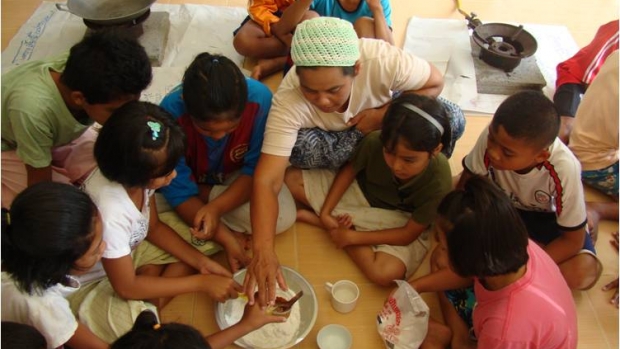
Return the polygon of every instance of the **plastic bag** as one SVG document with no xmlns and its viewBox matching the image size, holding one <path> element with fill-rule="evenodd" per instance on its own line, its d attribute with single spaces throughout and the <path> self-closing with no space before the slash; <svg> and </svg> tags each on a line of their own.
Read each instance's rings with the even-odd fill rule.
<svg viewBox="0 0 620 349">
<path fill-rule="evenodd" d="M 383 308 L 377 317 L 377 329 L 387 349 L 417 349 L 421 345 L 427 334 L 429 318 L 429 309 L 426 303 L 410 284 L 401 280 L 394 280 L 398 285 L 397 289 L 385 302 Z"/>
</svg>

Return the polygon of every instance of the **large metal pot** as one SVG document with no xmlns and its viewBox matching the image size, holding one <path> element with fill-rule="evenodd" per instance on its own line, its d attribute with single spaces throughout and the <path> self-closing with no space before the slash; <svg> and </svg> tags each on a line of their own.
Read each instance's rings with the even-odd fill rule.
<svg viewBox="0 0 620 349">
<path fill-rule="evenodd" d="M 66 4 L 56 3 L 57 10 L 67 11 L 92 23 L 104 25 L 111 25 L 125 23 L 137 18 L 146 13 L 150 7 L 156 0 L 67 0 Z"/>
</svg>

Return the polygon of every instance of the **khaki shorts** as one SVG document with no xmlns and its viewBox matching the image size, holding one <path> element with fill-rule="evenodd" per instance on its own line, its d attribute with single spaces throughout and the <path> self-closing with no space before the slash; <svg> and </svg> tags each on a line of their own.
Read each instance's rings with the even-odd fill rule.
<svg viewBox="0 0 620 349">
<path fill-rule="evenodd" d="M 352 218 L 353 224 L 358 231 L 374 231 L 402 227 L 410 220 L 410 214 L 405 212 L 371 207 L 356 181 L 354 181 L 344 194 L 340 201 L 333 211 L 334 215 L 349 214 Z M 372 246 L 373 251 L 386 253 L 400 259 L 406 267 L 406 277 L 411 276 L 419 267 L 430 248 L 430 230 L 426 230 L 413 242 L 406 246 L 382 245 Z M 302 171 L 306 197 L 315 213 L 319 214 L 336 173 L 332 170 L 320 169 Z"/>
<path fill-rule="evenodd" d="M 126 300 L 119 297 L 113 289 L 108 279 L 106 278 L 99 281 L 93 282 L 83 286 L 79 290 L 67 297 L 73 313 L 80 322 L 86 326 L 96 335 L 107 343 L 111 343 L 127 332 L 131 329 L 138 315 L 145 310 L 151 310 L 154 314 L 158 314 L 156 307 L 152 304 L 147 302 L 136 300 Z"/>
</svg>

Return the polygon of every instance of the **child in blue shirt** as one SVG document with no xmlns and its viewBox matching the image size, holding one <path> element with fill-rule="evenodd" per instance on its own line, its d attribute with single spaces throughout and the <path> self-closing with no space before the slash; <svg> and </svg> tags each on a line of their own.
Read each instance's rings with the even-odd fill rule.
<svg viewBox="0 0 620 349">
<path fill-rule="evenodd" d="M 188 143 L 184 156 L 176 166 L 177 175 L 167 187 L 161 189 L 162 194 L 187 226 L 179 225 L 178 233 L 187 235 L 188 227 L 194 227 L 194 246 L 204 246 L 204 240 L 213 240 L 221 244 L 228 254 L 228 259 L 233 272 L 243 267 L 248 260 L 245 251 L 247 235 L 233 233 L 251 233 L 249 209 L 249 196 L 252 190 L 252 178 L 261 149 L 267 116 L 271 103 L 272 94 L 266 86 L 256 80 L 245 78 L 238 67 L 225 56 L 202 53 L 193 61 L 184 74 L 183 83 L 167 95 L 161 103 L 162 107 L 171 113 L 186 134 Z M 289 192 L 285 190 L 279 194 L 280 207 L 291 207 L 290 211 L 281 210 L 276 231 L 281 232 L 293 225 L 295 218 L 293 200 Z"/>
</svg>

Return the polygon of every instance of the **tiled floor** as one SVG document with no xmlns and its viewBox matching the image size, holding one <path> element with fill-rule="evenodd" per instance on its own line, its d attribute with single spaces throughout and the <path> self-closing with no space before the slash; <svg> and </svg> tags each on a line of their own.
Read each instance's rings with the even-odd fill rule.
<svg viewBox="0 0 620 349">
<path fill-rule="evenodd" d="M 315 289 L 319 303 L 319 312 L 317 322 L 308 337 L 297 347 L 302 348 L 317 348 L 315 338 L 319 329 L 330 322 L 346 325 L 354 335 L 354 349 L 375 349 L 382 348 L 375 326 L 375 317 L 390 289 L 380 288 L 368 282 L 343 252 L 336 249 L 322 230 L 303 224 L 298 224 L 276 238 L 277 250 L 281 263 L 297 270 L 311 282 Z M 618 17 L 618 0 L 591 0 L 586 2 L 577 0 L 555 1 L 465 0 L 460 3 L 466 11 L 475 11 L 483 21 L 503 21 L 562 25 L 567 26 L 579 46 L 588 44 L 599 25 Z M 574 292 L 579 315 L 579 348 L 618 348 L 618 311 L 609 304 L 610 293 L 601 292 L 601 286 L 618 275 L 618 256 L 608 243 L 611 232 L 618 229 L 618 222 L 605 222 L 601 225 L 597 248 L 605 269 L 602 278 L 595 287 L 586 292 Z M 187 294 L 175 298 L 163 312 L 164 321 L 177 321 L 192 324 L 206 334 L 217 330 L 213 312 L 213 303 L 204 294 Z M 397 45 L 402 45 L 407 21 L 412 16 L 435 18 L 463 18 L 454 11 L 453 1 L 392 0 L 394 37 Z M 337 313 L 331 308 L 327 294 L 323 287 L 323 283 L 343 278 L 350 279 L 360 284 L 361 298 L 355 312 L 344 315 Z M 22 24 L 40 4 L 40 0 L 2 0 L 1 46 L 3 50 Z M 455 174 L 461 170 L 460 160 L 473 146 L 477 136 L 490 119 L 485 116 L 467 115 L 467 128 L 451 160 L 452 169 Z M 246 6 L 246 0 L 160 0 L 159 3 L 196 3 L 226 6 Z M 436 300 L 433 295 L 423 295 L 432 309 L 432 316 L 440 318 Z M 593 200 L 606 200 L 601 195 L 588 191 L 587 198 Z M 428 272 L 428 263 L 425 263 L 415 275 L 422 275 Z M 267 80 L 270 87 L 275 88 L 279 82 L 275 77 Z"/>
</svg>

